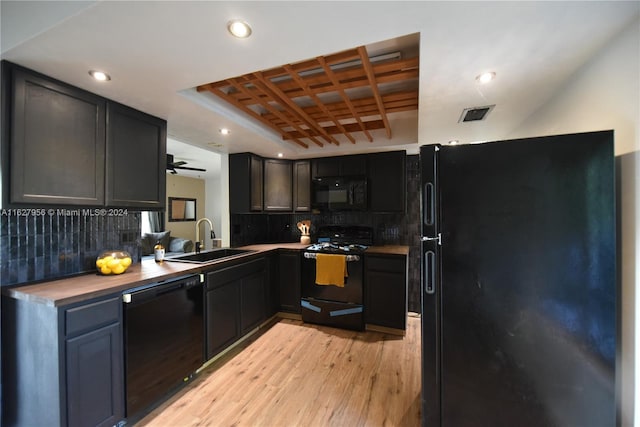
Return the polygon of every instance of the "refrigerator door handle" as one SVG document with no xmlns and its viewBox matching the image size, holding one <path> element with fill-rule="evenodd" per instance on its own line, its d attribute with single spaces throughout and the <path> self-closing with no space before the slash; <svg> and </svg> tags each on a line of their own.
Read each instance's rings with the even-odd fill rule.
<svg viewBox="0 0 640 427">
<path fill-rule="evenodd" d="M 437 237 L 427 237 L 425 236 L 420 239 L 424 242 L 431 241 L 435 241 L 441 246 L 442 244 L 441 233 L 438 233 Z"/>
<path fill-rule="evenodd" d="M 424 196 L 423 216 L 424 214 L 423 220 L 425 225 L 429 226 L 433 226 L 435 223 L 435 195 L 434 186 L 432 182 L 428 182 L 424 184 L 423 198 Z"/>
<path fill-rule="evenodd" d="M 431 251 L 427 251 L 425 254 L 425 275 L 424 279 L 425 287 L 425 294 L 435 294 L 436 272 L 436 266 L 435 264 L 436 256 L 435 252 Z"/>
</svg>

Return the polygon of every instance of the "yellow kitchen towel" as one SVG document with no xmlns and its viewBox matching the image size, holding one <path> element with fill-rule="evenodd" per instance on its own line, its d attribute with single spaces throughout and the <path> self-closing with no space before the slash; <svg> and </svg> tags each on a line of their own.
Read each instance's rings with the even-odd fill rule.
<svg viewBox="0 0 640 427">
<path fill-rule="evenodd" d="M 324 254 L 317 253 L 316 256 L 316 284 L 321 285 L 334 285 L 340 287 L 344 287 L 345 283 L 345 277 L 348 277 L 346 257 L 345 255 Z"/>
</svg>

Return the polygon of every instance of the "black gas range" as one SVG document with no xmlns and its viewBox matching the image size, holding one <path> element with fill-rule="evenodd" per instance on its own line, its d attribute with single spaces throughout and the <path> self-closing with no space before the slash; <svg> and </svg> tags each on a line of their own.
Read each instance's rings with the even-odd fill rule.
<svg viewBox="0 0 640 427">
<path fill-rule="evenodd" d="M 364 252 L 367 248 L 373 244 L 373 230 L 371 227 L 355 225 L 327 225 L 318 228 L 317 237 L 317 243 L 310 245 L 306 251 L 334 253 L 355 253 Z"/>
<path fill-rule="evenodd" d="M 322 243 L 316 243 L 306 248 L 307 251 L 314 252 L 318 252 L 338 254 L 343 253 L 343 254 L 360 253 L 364 252 L 368 247 L 367 245 L 355 244 L 342 244 L 327 242 Z"/>
<path fill-rule="evenodd" d="M 304 257 L 302 267 L 302 295 L 301 304 L 303 321 L 313 323 L 349 329 L 364 330 L 363 276 L 364 272 L 364 261 L 362 255 L 373 242 L 373 231 L 371 227 L 357 226 L 340 226 L 332 225 L 319 227 L 317 234 L 317 243 L 310 245 L 304 252 Z M 318 269 L 326 268 L 320 261 L 326 262 L 326 257 L 323 261 L 318 259 L 319 254 L 334 256 L 343 256 L 346 270 L 343 284 L 318 284 Z"/>
</svg>

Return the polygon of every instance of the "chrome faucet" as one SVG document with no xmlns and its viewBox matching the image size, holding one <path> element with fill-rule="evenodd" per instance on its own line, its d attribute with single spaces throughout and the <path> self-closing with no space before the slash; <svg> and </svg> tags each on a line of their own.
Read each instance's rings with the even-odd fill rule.
<svg viewBox="0 0 640 427">
<path fill-rule="evenodd" d="M 195 253 L 199 253 L 201 249 L 205 249 L 206 247 L 204 240 L 201 244 L 200 237 L 200 225 L 202 222 L 206 222 L 209 224 L 210 228 L 210 233 L 211 239 L 215 239 L 215 234 L 213 228 L 212 221 L 207 218 L 202 218 L 196 222 L 196 234 Z"/>
</svg>

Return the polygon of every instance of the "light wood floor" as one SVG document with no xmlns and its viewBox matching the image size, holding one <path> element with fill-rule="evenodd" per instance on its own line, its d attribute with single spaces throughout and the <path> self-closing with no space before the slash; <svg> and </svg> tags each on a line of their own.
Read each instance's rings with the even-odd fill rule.
<svg viewBox="0 0 640 427">
<path fill-rule="evenodd" d="M 400 426 L 420 426 L 420 318 L 409 316 L 406 337 L 401 337 L 375 332 L 356 332 L 306 324 L 296 320 L 282 319 L 259 335 L 208 367 L 191 383 L 140 421 L 135 427 L 202 426 Z"/>
</svg>

